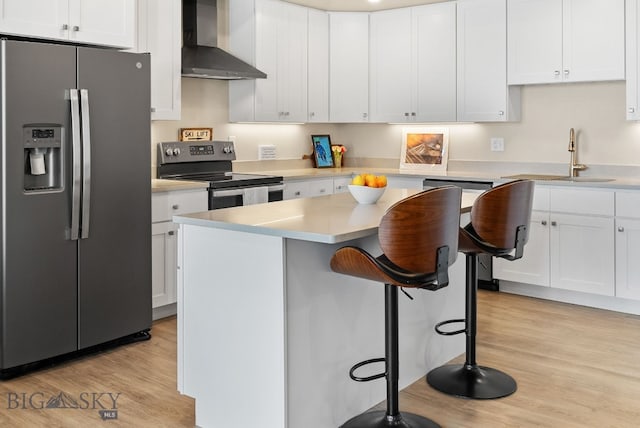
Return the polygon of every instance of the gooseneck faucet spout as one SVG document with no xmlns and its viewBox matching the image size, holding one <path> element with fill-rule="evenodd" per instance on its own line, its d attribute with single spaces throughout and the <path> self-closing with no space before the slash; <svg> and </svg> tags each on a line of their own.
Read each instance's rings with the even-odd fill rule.
<svg viewBox="0 0 640 428">
<path fill-rule="evenodd" d="M 576 138 L 574 128 L 570 129 L 569 145 L 568 150 L 571 154 L 569 173 L 569 177 L 578 177 L 578 171 L 587 169 L 587 166 L 583 164 L 577 164 L 576 161 L 577 148 L 576 145 Z"/>
</svg>

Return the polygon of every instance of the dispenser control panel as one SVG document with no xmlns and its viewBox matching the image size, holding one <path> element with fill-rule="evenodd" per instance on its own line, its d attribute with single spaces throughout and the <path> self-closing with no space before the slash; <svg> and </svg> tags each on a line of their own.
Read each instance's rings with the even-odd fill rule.
<svg viewBox="0 0 640 428">
<path fill-rule="evenodd" d="M 23 127 L 24 147 L 27 148 L 52 147 L 60 147 L 62 142 L 62 127 L 59 125 L 44 124 L 42 125 L 31 125 Z"/>
</svg>

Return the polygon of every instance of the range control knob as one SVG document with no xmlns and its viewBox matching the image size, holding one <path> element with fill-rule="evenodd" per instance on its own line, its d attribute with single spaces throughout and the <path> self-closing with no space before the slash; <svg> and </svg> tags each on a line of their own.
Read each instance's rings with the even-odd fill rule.
<svg viewBox="0 0 640 428">
<path fill-rule="evenodd" d="M 174 150 L 173 148 L 173 155 L 176 156 L 180 155 L 180 151 L 181 152 L 179 148 L 175 148 Z"/>
<path fill-rule="evenodd" d="M 167 148 L 165 152 L 167 156 L 172 156 L 173 154 L 173 149 L 169 148 Z"/>
<path fill-rule="evenodd" d="M 226 154 L 228 154 L 233 152 L 233 148 L 230 146 L 226 146 L 223 148 L 223 152 Z"/>
</svg>

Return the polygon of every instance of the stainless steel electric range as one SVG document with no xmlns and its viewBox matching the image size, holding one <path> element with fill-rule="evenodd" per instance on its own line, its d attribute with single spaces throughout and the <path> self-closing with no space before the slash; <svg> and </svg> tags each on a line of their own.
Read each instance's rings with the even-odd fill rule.
<svg viewBox="0 0 640 428">
<path fill-rule="evenodd" d="M 157 177 L 163 179 L 202 181 L 208 182 L 208 210 L 278 201 L 283 200 L 283 176 L 232 173 L 232 161 L 236 159 L 234 143 L 230 141 L 202 141 L 200 142 L 166 142 L 158 143 L 157 158 Z"/>
</svg>

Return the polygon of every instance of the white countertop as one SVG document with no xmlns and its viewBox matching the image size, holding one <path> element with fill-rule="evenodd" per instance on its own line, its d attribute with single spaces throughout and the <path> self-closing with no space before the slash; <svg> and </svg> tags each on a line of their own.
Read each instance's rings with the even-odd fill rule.
<svg viewBox="0 0 640 428">
<path fill-rule="evenodd" d="M 172 217 L 176 223 L 231 230 L 323 243 L 338 243 L 370 235 L 376 232 L 383 215 L 392 204 L 419 191 L 414 189 L 396 189 L 388 188 L 379 201 L 372 205 L 358 204 L 349 193 L 345 193 L 309 198 L 288 200 L 263 204 L 229 208 L 177 216 Z M 463 195 L 462 210 L 469 210 L 478 193 L 465 193 Z"/>
</svg>

